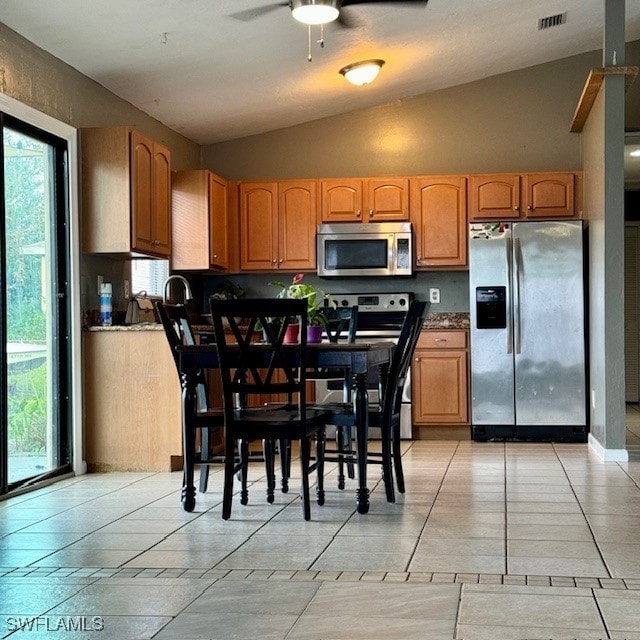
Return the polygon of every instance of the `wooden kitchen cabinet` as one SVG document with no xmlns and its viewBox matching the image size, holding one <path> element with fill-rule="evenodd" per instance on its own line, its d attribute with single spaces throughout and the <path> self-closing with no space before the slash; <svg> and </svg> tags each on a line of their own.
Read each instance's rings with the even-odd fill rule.
<svg viewBox="0 0 640 640">
<path fill-rule="evenodd" d="M 411 220 L 415 237 L 415 270 L 421 270 L 446 267 L 463 267 L 467 265 L 467 217 L 466 176 L 422 176 L 411 179 Z"/>
<path fill-rule="evenodd" d="M 581 182 L 575 173 L 564 173 L 552 172 L 532 174 L 502 174 L 472 175 L 469 179 L 469 220 L 552 219 L 580 216 L 580 210 L 576 205 L 576 184 Z"/>
<path fill-rule="evenodd" d="M 321 219 L 323 223 L 342 222 L 364 222 L 405 221 L 409 219 L 409 178 L 370 178 L 366 179 L 327 179 L 321 181 L 322 199 L 322 212 Z"/>
<path fill-rule="evenodd" d="M 412 416 L 414 425 L 465 425 L 469 423 L 469 406 L 468 389 L 469 385 L 468 348 L 468 332 L 464 330 L 424 330 L 420 336 L 416 348 L 412 365 Z"/>
<path fill-rule="evenodd" d="M 82 153 L 83 251 L 87 253 L 98 253 L 132 255 L 145 255 L 164 258 L 171 257 L 171 189 L 170 152 L 168 148 L 128 127 L 109 128 L 82 129 Z"/>
<path fill-rule="evenodd" d="M 173 270 L 212 270 L 225 271 L 229 266 L 228 193 L 226 180 L 207 170 L 175 171 L 172 176 L 172 234 L 173 242 L 171 264 Z"/>
<path fill-rule="evenodd" d="M 293 180 L 273 182 L 244 182 L 240 184 L 240 270 L 259 271 L 288 270 L 312 271 L 316 269 L 315 235 L 318 220 L 317 191 L 317 181 Z"/>
</svg>

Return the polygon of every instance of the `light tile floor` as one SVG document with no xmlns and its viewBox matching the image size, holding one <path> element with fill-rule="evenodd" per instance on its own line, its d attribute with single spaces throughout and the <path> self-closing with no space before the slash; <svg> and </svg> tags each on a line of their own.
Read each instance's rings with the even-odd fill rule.
<svg viewBox="0 0 640 640">
<path fill-rule="evenodd" d="M 303 521 L 294 477 L 290 494 L 277 494 L 274 505 L 265 503 L 261 465 L 252 465 L 249 506 L 234 505 L 231 521 L 220 520 L 221 473 L 213 473 L 208 494 L 198 494 L 196 510 L 189 515 L 179 505 L 181 474 L 113 473 L 72 478 L 0 503 L 0 638 L 130 639 L 419 640 L 439 639 L 640 639 L 640 460 L 622 464 L 601 462 L 585 445 L 537 443 L 479 443 L 448 441 L 407 443 L 404 457 L 408 491 L 393 505 L 386 502 L 377 467 L 370 470 L 371 510 L 366 516 L 355 513 L 353 485 L 341 492 L 336 489 L 335 469 L 328 470 L 326 505 L 312 505 L 312 522 Z M 628 417 L 629 435 L 640 443 L 640 411 L 632 407 Z"/>
</svg>

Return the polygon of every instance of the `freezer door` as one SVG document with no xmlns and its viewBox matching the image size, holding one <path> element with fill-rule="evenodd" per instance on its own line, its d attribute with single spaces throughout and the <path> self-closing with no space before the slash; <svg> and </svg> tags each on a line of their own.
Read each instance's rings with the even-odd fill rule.
<svg viewBox="0 0 640 640">
<path fill-rule="evenodd" d="M 585 388 L 585 358 L 582 236 L 582 223 L 578 221 L 565 222 L 526 222 L 513 224 L 513 266 L 515 379 L 516 397 L 516 425 L 586 425 Z"/>
<path fill-rule="evenodd" d="M 515 420 L 514 403 L 514 381 L 512 335 L 511 286 L 509 275 L 511 259 L 511 223 L 471 223 L 470 228 L 469 244 L 470 318 L 471 325 L 470 338 L 471 382 L 471 425 L 513 425 Z"/>
</svg>

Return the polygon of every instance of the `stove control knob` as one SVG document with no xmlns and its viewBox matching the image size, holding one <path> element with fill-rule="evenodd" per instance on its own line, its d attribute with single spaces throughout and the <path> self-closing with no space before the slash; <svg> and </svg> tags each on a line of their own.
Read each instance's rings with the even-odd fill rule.
<svg viewBox="0 0 640 640">
<path fill-rule="evenodd" d="M 399 301 L 400 306 L 406 306 L 406 300 L 405 298 L 401 298 Z"/>
<path fill-rule="evenodd" d="M 391 299 L 389 302 L 390 306 L 396 305 L 395 304 L 395 300 Z"/>
<path fill-rule="evenodd" d="M 349 306 L 348 300 L 346 299 L 342 299 L 340 304 L 345 307 Z"/>
</svg>

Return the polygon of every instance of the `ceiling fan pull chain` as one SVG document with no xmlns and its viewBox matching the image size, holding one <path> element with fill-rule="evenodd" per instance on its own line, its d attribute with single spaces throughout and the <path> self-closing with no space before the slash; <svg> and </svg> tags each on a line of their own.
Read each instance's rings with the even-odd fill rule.
<svg viewBox="0 0 640 640">
<path fill-rule="evenodd" d="M 320 46 L 320 48 L 324 48 L 324 24 L 321 24 L 320 27 L 320 39 L 317 41 Z"/>
<path fill-rule="evenodd" d="M 307 58 L 309 62 L 312 62 L 311 45 L 311 26 L 309 23 L 308 28 L 308 53 Z"/>
</svg>

